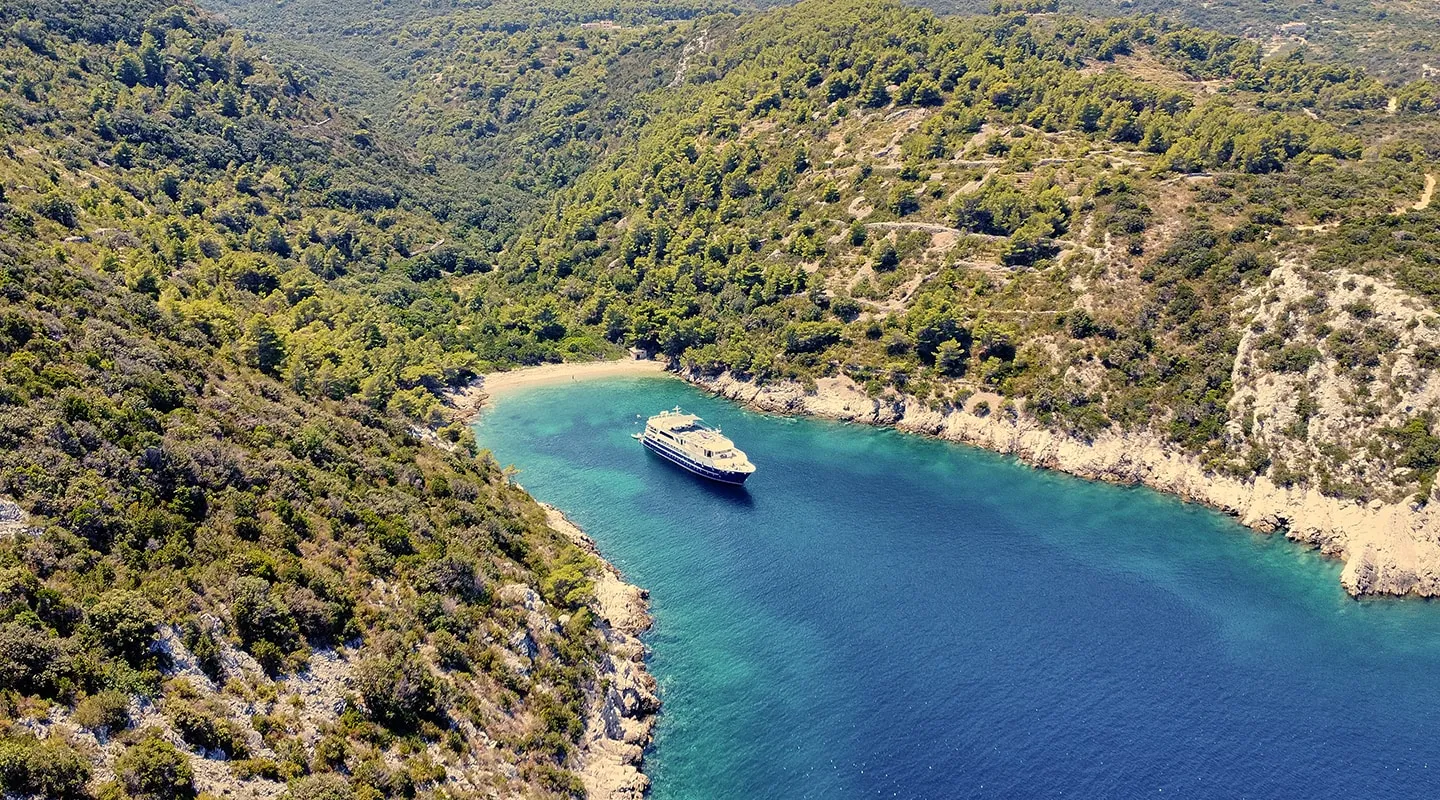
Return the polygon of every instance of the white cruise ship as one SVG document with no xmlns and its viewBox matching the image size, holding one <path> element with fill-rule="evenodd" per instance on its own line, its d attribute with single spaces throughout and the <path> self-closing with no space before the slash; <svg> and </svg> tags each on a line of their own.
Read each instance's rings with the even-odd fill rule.
<svg viewBox="0 0 1440 800">
<path fill-rule="evenodd" d="M 671 411 L 664 411 L 648 419 L 644 432 L 635 436 L 646 447 L 660 456 L 700 476 L 723 483 L 742 485 L 756 469 L 744 452 L 735 447 L 734 443 L 717 429 L 704 424 L 698 416 L 684 413 L 677 407 Z"/>
</svg>

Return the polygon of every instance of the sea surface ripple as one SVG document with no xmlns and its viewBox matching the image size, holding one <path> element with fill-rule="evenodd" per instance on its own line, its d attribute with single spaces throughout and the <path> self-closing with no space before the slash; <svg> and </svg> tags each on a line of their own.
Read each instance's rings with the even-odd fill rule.
<svg viewBox="0 0 1440 800">
<path fill-rule="evenodd" d="M 537 497 L 560 507 L 588 531 L 629 580 L 649 589 L 656 623 L 647 639 L 664 706 L 647 767 L 655 800 L 744 798 L 1175 797 L 1197 798 L 1440 797 L 1440 605 L 1419 601 L 1352 601 L 1338 587 L 1338 565 L 1284 539 L 1252 533 L 1225 516 L 1146 490 L 1087 483 L 970 448 L 865 427 L 753 414 L 673 380 L 630 378 L 515 391 L 477 422 L 478 439 Z M 630 436 L 648 415 L 678 404 L 724 429 L 759 466 L 749 485 L 738 492 L 702 481 L 645 452 Z"/>
</svg>

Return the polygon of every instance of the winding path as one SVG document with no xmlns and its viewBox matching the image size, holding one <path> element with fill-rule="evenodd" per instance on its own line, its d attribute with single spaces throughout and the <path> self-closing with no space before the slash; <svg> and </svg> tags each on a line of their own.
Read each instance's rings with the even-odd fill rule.
<svg viewBox="0 0 1440 800">
<path fill-rule="evenodd" d="M 1420 198 L 1412 208 L 1415 210 L 1424 210 L 1429 207 L 1433 200 L 1437 185 L 1437 178 L 1435 174 L 1431 173 L 1427 173 L 1425 183 L 1425 187 Z"/>
<path fill-rule="evenodd" d="M 1410 211 L 1422 211 L 1428 208 L 1433 201 L 1437 185 L 1437 178 L 1435 173 L 1426 173 L 1425 178 L 1425 184 L 1419 199 L 1412 206 L 1397 208 L 1393 213 L 1396 217 Z"/>
</svg>

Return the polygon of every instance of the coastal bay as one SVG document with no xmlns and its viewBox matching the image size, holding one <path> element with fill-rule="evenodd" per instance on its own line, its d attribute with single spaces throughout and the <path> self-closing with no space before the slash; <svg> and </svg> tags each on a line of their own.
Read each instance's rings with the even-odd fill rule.
<svg viewBox="0 0 1440 800">
<path fill-rule="evenodd" d="M 1224 512 L 1255 531 L 1280 534 L 1343 563 L 1337 580 L 1353 596 L 1434 596 L 1440 593 L 1440 546 L 1432 532 L 1440 528 L 1440 511 L 1434 504 L 1357 502 L 1327 496 L 1312 487 L 1282 487 L 1262 476 L 1247 480 L 1217 473 L 1152 432 L 1108 431 L 1090 441 L 1045 427 L 1023 414 L 1005 413 L 1005 397 L 979 392 L 957 407 L 937 410 L 909 396 L 871 397 L 847 377 L 820 379 L 811 388 L 789 380 L 762 384 L 726 373 L 714 375 L 692 371 L 669 371 L 664 361 L 620 359 L 610 361 L 543 365 L 487 374 L 448 398 L 461 419 L 474 419 L 492 398 L 514 390 L 609 378 L 672 376 L 757 411 L 875 425 L 964 444 L 1015 457 L 1030 465 L 1098 481 L 1143 486 Z"/>
<path fill-rule="evenodd" d="M 1434 793 L 1425 720 L 1440 699 L 1428 678 L 1440 664 L 1440 619 L 1421 601 L 1354 602 L 1339 587 L 1340 564 L 1281 538 L 1251 534 L 1232 518 L 1143 489 L 1090 483 L 969 448 L 863 426 L 752 414 L 676 381 L 610 380 L 518 390 L 479 419 L 477 436 L 531 493 L 566 510 L 631 581 L 649 590 L 656 623 L 647 640 L 664 705 L 647 765 L 656 797 L 1105 795 L 1175 793 L 1197 797 Z M 738 493 L 705 484 L 646 454 L 628 438 L 645 416 L 677 403 L 724 427 L 761 467 L 748 489 Z"/>
</svg>

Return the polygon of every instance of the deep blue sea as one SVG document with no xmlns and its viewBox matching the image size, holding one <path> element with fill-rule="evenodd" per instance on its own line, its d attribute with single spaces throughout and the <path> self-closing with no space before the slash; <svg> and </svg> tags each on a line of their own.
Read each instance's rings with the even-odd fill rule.
<svg viewBox="0 0 1440 800">
<path fill-rule="evenodd" d="M 1339 565 L 1280 538 L 1252 533 L 1225 516 L 1146 490 L 1095 484 L 1031 468 L 983 451 L 867 427 L 754 414 L 669 379 L 639 378 L 536 388 L 509 393 L 476 425 L 479 438 L 534 496 L 563 508 L 631 580 L 649 589 L 656 623 L 648 640 L 664 706 L 647 766 L 655 800 L 770 798 L 1157 798 L 1440 798 L 1440 603 L 1350 600 L 1338 586 Z M 741 492 L 710 485 L 656 458 L 630 438 L 646 416 L 678 404 L 726 430 L 759 467 Z"/>
</svg>

